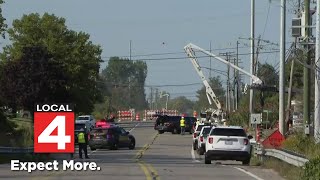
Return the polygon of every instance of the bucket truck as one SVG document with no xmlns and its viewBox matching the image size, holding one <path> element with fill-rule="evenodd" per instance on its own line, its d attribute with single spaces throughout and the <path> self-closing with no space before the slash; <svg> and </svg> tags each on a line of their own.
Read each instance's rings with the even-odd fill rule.
<svg viewBox="0 0 320 180">
<path fill-rule="evenodd" d="M 208 82 L 205 77 L 197 60 L 195 53 L 195 51 L 199 51 L 212 57 L 229 66 L 236 69 L 252 78 L 253 84 L 253 86 L 258 87 L 262 86 L 263 82 L 256 76 L 252 74 L 227 61 L 222 58 L 215 55 L 191 43 L 190 43 L 184 47 L 184 49 L 194 67 L 201 79 L 206 89 L 206 94 L 210 105 L 212 105 L 212 100 L 218 109 L 212 108 L 210 108 L 206 110 L 207 118 L 205 119 L 220 123 L 225 121 L 224 116 L 223 118 L 224 114 L 221 105 L 219 101 Z"/>
</svg>

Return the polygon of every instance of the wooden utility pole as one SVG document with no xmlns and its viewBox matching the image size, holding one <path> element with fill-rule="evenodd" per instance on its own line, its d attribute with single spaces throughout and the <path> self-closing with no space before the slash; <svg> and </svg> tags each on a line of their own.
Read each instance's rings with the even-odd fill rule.
<svg viewBox="0 0 320 180">
<path fill-rule="evenodd" d="M 304 66 L 304 83 L 303 100 L 304 104 L 303 115 L 305 125 L 310 125 L 310 90 L 311 92 L 310 84 L 311 78 L 310 71 L 308 67 Z M 304 4 L 305 4 L 304 8 L 305 18 L 305 37 L 306 41 L 307 41 L 305 46 L 306 52 L 306 59 L 305 61 L 307 65 L 310 65 L 311 54 L 309 42 L 310 32 L 310 7 L 310 0 L 304 0 Z"/>
</svg>

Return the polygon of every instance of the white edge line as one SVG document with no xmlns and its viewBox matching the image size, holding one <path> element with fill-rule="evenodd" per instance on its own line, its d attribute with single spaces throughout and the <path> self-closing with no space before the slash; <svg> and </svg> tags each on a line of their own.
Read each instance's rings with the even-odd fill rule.
<svg viewBox="0 0 320 180">
<path fill-rule="evenodd" d="M 257 180 L 265 180 L 255 175 L 250 172 L 238 167 L 232 167 L 240 171 L 245 173 L 250 176 L 256 179 Z"/>
<path fill-rule="evenodd" d="M 133 131 L 139 124 L 140 126 L 140 123 L 138 123 L 130 130 L 129 131 L 129 132 Z"/>
<path fill-rule="evenodd" d="M 191 154 L 193 162 L 200 162 L 200 161 L 196 159 L 193 148 L 191 145 Z"/>
</svg>

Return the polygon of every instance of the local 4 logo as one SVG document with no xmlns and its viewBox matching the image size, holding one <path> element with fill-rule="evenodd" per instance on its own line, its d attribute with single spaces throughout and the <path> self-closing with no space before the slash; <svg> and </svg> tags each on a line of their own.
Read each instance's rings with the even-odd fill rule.
<svg viewBox="0 0 320 180">
<path fill-rule="evenodd" d="M 35 104 L 34 121 L 34 153 L 74 153 L 74 113 L 73 108 L 71 104 Z"/>
</svg>

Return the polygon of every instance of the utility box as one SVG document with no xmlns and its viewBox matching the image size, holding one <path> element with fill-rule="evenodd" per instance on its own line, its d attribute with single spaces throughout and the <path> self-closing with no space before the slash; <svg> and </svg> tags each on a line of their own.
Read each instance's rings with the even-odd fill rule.
<svg viewBox="0 0 320 180">
<path fill-rule="evenodd" d="M 300 37 L 302 35 L 301 30 L 302 29 L 301 26 L 301 18 L 293 18 L 292 21 L 292 37 Z"/>
<path fill-rule="evenodd" d="M 310 126 L 309 125 L 305 125 L 305 133 L 306 135 L 310 135 Z"/>
</svg>

